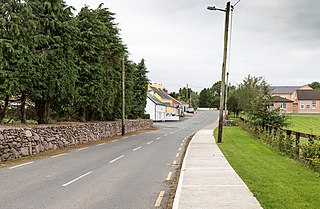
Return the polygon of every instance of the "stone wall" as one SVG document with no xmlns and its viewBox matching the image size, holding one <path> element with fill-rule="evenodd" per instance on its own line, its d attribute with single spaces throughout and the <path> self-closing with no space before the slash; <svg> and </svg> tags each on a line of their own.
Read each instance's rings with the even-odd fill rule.
<svg viewBox="0 0 320 209">
<path fill-rule="evenodd" d="M 16 127 L 8 126 L 4 126 L 0 128 L 0 162 L 18 158 L 24 156 L 33 155 L 48 150 L 56 149 L 77 144 L 85 143 L 110 137 L 121 134 L 121 121 L 114 121 L 112 122 L 79 123 L 73 123 L 58 125 L 49 125 L 27 126 Z M 152 120 L 129 120 L 131 121 L 126 121 L 125 126 L 126 133 L 133 132 L 144 129 L 152 128 Z"/>
</svg>

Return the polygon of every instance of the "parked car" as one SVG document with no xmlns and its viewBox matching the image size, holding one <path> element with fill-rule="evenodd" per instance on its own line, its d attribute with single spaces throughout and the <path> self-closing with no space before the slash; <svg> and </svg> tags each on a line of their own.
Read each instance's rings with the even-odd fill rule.
<svg viewBox="0 0 320 209">
<path fill-rule="evenodd" d="M 194 113 L 194 108 L 188 108 L 187 111 L 187 113 Z"/>
</svg>

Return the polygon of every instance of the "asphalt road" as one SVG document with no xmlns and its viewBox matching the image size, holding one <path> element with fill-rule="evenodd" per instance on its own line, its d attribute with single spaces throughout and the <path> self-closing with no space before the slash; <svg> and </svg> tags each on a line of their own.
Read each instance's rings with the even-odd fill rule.
<svg viewBox="0 0 320 209">
<path fill-rule="evenodd" d="M 186 138 L 200 129 L 214 122 L 218 117 L 218 113 L 213 111 L 199 111 L 197 115 L 187 117 L 178 122 L 155 123 L 155 126 L 160 126 L 159 130 L 122 138 L 119 140 L 83 149 L 75 150 L 61 155 L 49 157 L 13 167 L 0 169 L 0 209 L 135 209 L 156 208 L 155 204 L 159 204 L 162 196 L 164 196 L 161 208 L 164 204 L 169 190 L 169 184 L 166 180 L 175 169 L 174 161 L 180 162 Z"/>
</svg>

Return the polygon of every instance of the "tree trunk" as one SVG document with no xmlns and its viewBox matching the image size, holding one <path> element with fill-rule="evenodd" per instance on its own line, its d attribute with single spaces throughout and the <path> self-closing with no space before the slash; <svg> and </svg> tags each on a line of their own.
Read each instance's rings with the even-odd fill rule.
<svg viewBox="0 0 320 209">
<path fill-rule="evenodd" d="M 35 103 L 35 107 L 36 111 L 37 119 L 38 124 L 48 124 L 49 110 L 49 105 L 48 101 L 41 100 L 37 100 Z"/>
<path fill-rule="evenodd" d="M 86 121 L 93 121 L 94 110 L 93 110 L 89 108 L 89 109 L 86 110 Z"/>
<path fill-rule="evenodd" d="M 5 104 L 3 108 L 1 109 L 0 110 L 0 123 L 3 124 L 4 124 L 4 119 L 7 113 L 7 111 L 9 103 L 9 95 L 6 95 L 5 100 Z"/>
<path fill-rule="evenodd" d="M 27 123 L 26 116 L 26 95 L 23 91 L 21 98 L 21 104 L 20 108 L 21 116 L 21 122 L 22 124 L 26 124 Z"/>
</svg>

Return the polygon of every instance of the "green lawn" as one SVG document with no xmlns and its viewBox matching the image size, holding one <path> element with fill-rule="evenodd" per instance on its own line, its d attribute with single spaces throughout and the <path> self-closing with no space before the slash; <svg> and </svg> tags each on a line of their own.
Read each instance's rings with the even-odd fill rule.
<svg viewBox="0 0 320 209">
<path fill-rule="evenodd" d="M 289 129 L 290 129 L 301 132 L 313 134 L 320 135 L 320 115 L 316 115 L 318 116 L 290 116 L 290 120 L 291 124 L 289 127 Z"/>
<path fill-rule="evenodd" d="M 285 157 L 274 151 L 269 147 L 254 139 L 247 133 L 242 131 L 240 127 L 224 127 L 223 134 L 223 143 L 218 145 L 229 162 L 239 175 L 246 183 L 250 189 L 257 198 L 263 208 L 268 209 L 320 209 L 320 174 L 309 170 L 298 162 L 292 159 Z M 217 130 L 215 130 L 215 135 Z"/>
</svg>

